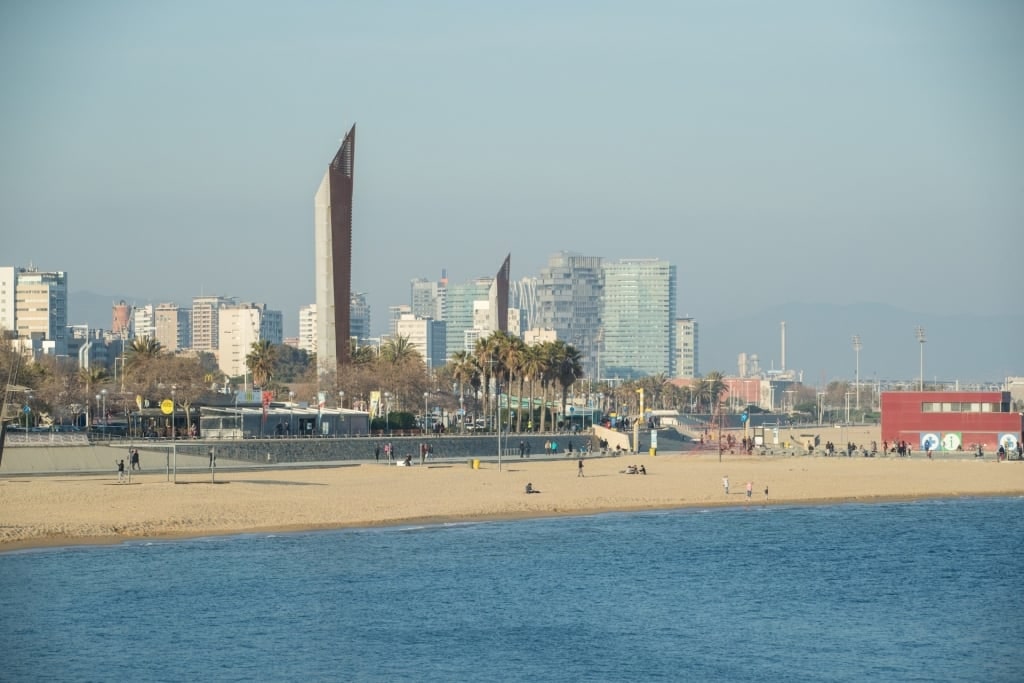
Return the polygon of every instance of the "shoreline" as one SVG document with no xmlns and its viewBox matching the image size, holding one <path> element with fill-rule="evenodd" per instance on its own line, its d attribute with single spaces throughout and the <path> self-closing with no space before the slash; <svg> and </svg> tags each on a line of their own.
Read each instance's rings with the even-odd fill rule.
<svg viewBox="0 0 1024 683">
<path fill-rule="evenodd" d="M 135 474 L 132 484 L 118 484 L 116 475 L 83 475 L 57 478 L 38 476 L 0 479 L 0 553 L 45 548 L 171 541 L 228 535 L 290 533 L 348 529 L 451 524 L 683 509 L 739 508 L 772 506 L 861 504 L 1024 495 L 1024 462 L 874 458 L 844 458 L 729 456 L 720 464 L 715 456 L 631 456 L 585 459 L 584 476 L 579 478 L 577 459 L 550 461 L 510 460 L 500 472 L 489 462 L 479 469 L 446 463 L 408 468 L 368 464 L 359 467 L 219 473 L 215 484 L 208 473 L 179 475 L 179 484 L 167 483 L 163 472 Z M 627 464 L 644 464 L 650 475 L 623 475 Z M 540 491 L 538 496 L 523 493 L 527 482 Z M 730 477 L 730 494 L 723 493 L 722 476 Z M 753 496 L 745 498 L 746 481 L 752 482 Z M 762 491 L 768 487 L 772 494 L 767 502 Z"/>
<path fill-rule="evenodd" d="M 1022 491 L 1007 491 L 966 494 L 944 494 L 907 496 L 893 495 L 869 497 L 804 499 L 793 501 L 784 499 L 746 503 L 681 503 L 674 505 L 643 506 L 628 508 L 611 507 L 544 513 L 499 514 L 478 516 L 425 517 L 380 521 L 352 522 L 336 524 L 270 526 L 257 528 L 200 532 L 183 531 L 149 536 L 43 536 L 21 541 L 0 542 L 0 555 L 13 552 L 62 548 L 110 546 L 133 543 L 163 543 L 228 536 L 316 533 L 356 529 L 402 528 L 409 526 L 432 526 L 593 516 L 606 514 L 651 512 L 700 509 L 744 509 L 754 507 L 810 507 L 858 504 L 912 503 L 921 501 L 1024 497 Z"/>
</svg>

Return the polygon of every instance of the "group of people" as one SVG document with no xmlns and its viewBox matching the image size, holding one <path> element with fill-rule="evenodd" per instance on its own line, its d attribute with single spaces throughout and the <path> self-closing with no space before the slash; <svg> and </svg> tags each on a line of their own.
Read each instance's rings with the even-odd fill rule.
<svg viewBox="0 0 1024 683">
<path fill-rule="evenodd" d="M 752 481 L 747 481 L 745 488 L 745 496 L 748 503 L 751 500 L 753 492 L 754 485 Z M 722 483 L 725 495 L 729 495 L 729 483 L 728 474 L 722 477 Z M 769 490 L 767 486 L 764 487 L 764 499 L 767 503 L 769 495 Z"/>
<path fill-rule="evenodd" d="M 644 465 L 640 464 L 639 466 L 631 464 L 621 473 L 630 474 L 639 474 L 646 475 L 647 473 Z"/>
<path fill-rule="evenodd" d="M 129 448 L 129 457 L 130 469 L 133 471 L 137 470 L 141 472 L 141 467 L 139 453 L 137 448 Z M 124 459 L 120 459 L 116 464 L 118 475 L 118 482 L 120 483 L 124 481 L 126 476 L 126 467 Z"/>
</svg>

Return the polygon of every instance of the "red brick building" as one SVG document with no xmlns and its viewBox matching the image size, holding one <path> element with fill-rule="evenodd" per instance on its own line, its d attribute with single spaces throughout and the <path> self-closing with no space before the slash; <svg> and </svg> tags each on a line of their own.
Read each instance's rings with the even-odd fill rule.
<svg viewBox="0 0 1024 683">
<path fill-rule="evenodd" d="M 1024 414 L 1011 411 L 1010 393 L 995 391 L 944 391 L 898 392 L 882 392 L 881 399 L 881 439 L 891 444 L 904 440 L 916 450 L 951 451 L 974 451 L 979 443 L 989 454 L 1002 445 L 1009 451 L 1015 450 L 1024 436 Z"/>
</svg>

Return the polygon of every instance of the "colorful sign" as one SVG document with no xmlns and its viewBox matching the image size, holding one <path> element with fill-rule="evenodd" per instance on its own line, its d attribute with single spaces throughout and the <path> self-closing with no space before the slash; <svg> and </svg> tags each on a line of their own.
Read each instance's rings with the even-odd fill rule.
<svg viewBox="0 0 1024 683">
<path fill-rule="evenodd" d="M 999 444 L 1007 451 L 1016 451 L 1019 442 L 1017 435 L 1010 433 L 1004 433 L 999 435 Z"/>
<path fill-rule="evenodd" d="M 937 433 L 921 433 L 919 442 L 921 449 L 925 451 L 935 450 L 940 446 L 941 440 Z"/>
<path fill-rule="evenodd" d="M 956 451 L 960 449 L 962 445 L 962 433 L 956 432 L 958 433 L 945 433 L 942 435 L 941 446 L 941 450 L 946 451 Z"/>
</svg>

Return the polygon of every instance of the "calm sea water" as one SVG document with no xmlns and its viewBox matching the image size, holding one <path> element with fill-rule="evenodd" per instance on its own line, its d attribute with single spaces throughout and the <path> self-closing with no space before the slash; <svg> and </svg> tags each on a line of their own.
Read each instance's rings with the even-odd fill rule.
<svg viewBox="0 0 1024 683">
<path fill-rule="evenodd" d="M 1024 681 L 1024 500 L 1001 498 L 888 504 L 698 510 L 420 527 L 211 538 L 183 541 L 35 550 L 0 555 L 0 679 L 100 681 L 266 680 L 375 681 L 784 681 Z"/>
</svg>

